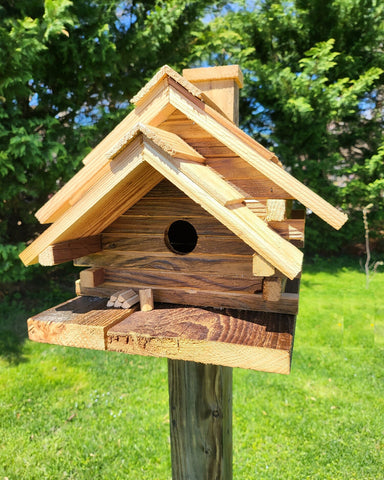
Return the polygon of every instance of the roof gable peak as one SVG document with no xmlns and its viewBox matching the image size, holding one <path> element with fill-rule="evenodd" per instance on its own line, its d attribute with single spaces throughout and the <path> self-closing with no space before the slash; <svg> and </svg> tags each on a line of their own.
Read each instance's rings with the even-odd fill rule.
<svg viewBox="0 0 384 480">
<path fill-rule="evenodd" d="M 134 127 L 117 142 L 106 154 L 107 160 L 112 160 L 138 136 L 141 134 L 151 141 L 172 157 L 176 157 L 181 159 L 194 161 L 200 163 L 205 163 L 205 158 L 201 155 L 187 143 L 174 133 L 166 131 L 156 127 L 151 126 L 141 123 L 137 123 Z"/>
<path fill-rule="evenodd" d="M 138 106 L 155 88 L 164 78 L 169 77 L 185 88 L 189 93 L 203 101 L 203 95 L 200 89 L 198 88 L 192 83 L 167 65 L 164 65 L 146 84 L 130 101 L 132 103 Z"/>
</svg>

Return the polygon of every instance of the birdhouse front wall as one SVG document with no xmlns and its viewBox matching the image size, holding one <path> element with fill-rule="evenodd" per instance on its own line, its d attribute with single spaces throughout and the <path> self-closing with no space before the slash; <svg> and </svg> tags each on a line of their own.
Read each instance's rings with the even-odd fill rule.
<svg viewBox="0 0 384 480">
<path fill-rule="evenodd" d="M 240 308 L 252 310 L 258 309 L 292 313 L 297 309 L 297 299 L 284 293 L 285 277 L 275 270 L 268 280 L 255 272 L 255 252 L 239 238 L 167 180 L 163 181 L 101 233 L 102 250 L 98 253 L 79 258 L 74 263 L 79 266 L 92 268 L 91 283 L 83 272 L 76 288 L 80 294 L 109 296 L 118 290 L 152 288 L 156 301 L 191 305 Z M 272 287 L 279 290 L 272 301 L 265 300 L 262 293 Z M 96 286 L 93 279 L 95 272 L 101 277 Z"/>
</svg>

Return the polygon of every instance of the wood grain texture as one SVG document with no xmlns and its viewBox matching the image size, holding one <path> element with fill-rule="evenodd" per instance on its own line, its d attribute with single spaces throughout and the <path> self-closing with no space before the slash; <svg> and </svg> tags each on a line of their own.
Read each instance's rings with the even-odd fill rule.
<svg viewBox="0 0 384 480">
<path fill-rule="evenodd" d="M 265 301 L 272 302 L 277 302 L 280 300 L 282 293 L 282 277 L 270 277 L 268 278 L 264 278 L 263 283 L 263 287 L 262 296 Z"/>
<path fill-rule="evenodd" d="M 245 275 L 249 278 L 252 274 L 252 256 L 220 255 L 193 255 L 193 253 L 186 255 L 178 255 L 172 252 L 159 254 L 144 252 L 120 252 L 116 253 L 107 251 L 79 258 L 74 261 L 75 266 L 99 267 L 108 268 L 120 268 L 146 270 L 165 272 L 185 273 L 196 274 L 211 274 L 219 276 L 226 275 L 230 272 L 233 277 L 236 277 Z"/>
<path fill-rule="evenodd" d="M 252 293 L 261 292 L 262 288 L 262 277 L 248 276 L 250 277 L 232 277 L 228 271 L 226 276 L 222 276 L 195 274 L 191 274 L 188 272 L 179 272 L 181 273 L 154 271 L 149 270 L 145 271 L 140 269 L 136 270 L 123 269 L 105 268 L 105 282 L 120 285 L 126 285 L 146 287 L 178 288 L 195 289 L 218 291 L 227 291 Z"/>
<path fill-rule="evenodd" d="M 141 252 L 142 255 L 145 252 L 150 253 L 163 253 L 167 254 L 171 251 L 167 246 L 165 240 L 165 234 L 166 228 L 173 222 L 169 222 L 165 229 L 160 233 L 148 235 L 144 234 L 102 234 L 102 240 L 103 250 L 117 252 Z M 219 236 L 203 235 L 199 234 L 198 230 L 195 226 L 194 222 L 189 222 L 195 227 L 198 237 L 196 246 L 193 250 L 193 254 L 198 255 L 202 254 L 225 255 L 252 255 L 254 250 L 234 235 L 221 237 Z"/>
<path fill-rule="evenodd" d="M 282 313 L 296 315 L 298 311 L 298 304 L 299 298 L 297 294 L 289 293 L 283 293 L 279 301 L 265 301 L 260 293 L 253 294 L 249 293 L 228 292 L 207 290 L 179 288 L 162 288 L 157 286 L 152 288 L 155 302 L 200 306 L 202 305 L 217 308 L 232 308 L 251 311 Z M 109 297 L 116 289 L 116 283 L 110 282 L 105 282 L 99 286 L 94 288 L 83 287 L 80 281 L 76 281 L 76 293 L 79 295 L 92 295 L 104 297 Z M 140 285 L 129 285 L 123 284 L 123 288 L 131 287 L 135 289 L 143 287 Z"/>
<path fill-rule="evenodd" d="M 19 255 L 25 266 L 38 262 L 38 255 L 52 244 L 76 238 L 97 235 L 132 205 L 133 205 L 158 183 L 162 180 L 162 176 L 142 160 L 140 141 L 130 152 L 123 151 L 111 162 L 109 170 L 74 206 L 70 208 Z"/>
<path fill-rule="evenodd" d="M 164 79 L 168 78 L 172 78 L 175 82 L 183 86 L 188 92 L 197 97 L 201 99 L 201 91 L 192 83 L 186 77 L 182 76 L 175 71 L 167 65 L 164 65 L 152 78 L 130 101 L 132 103 L 136 105 L 140 105 L 144 101 L 148 101 L 148 97 L 152 96 L 157 87 L 163 83 Z"/>
<path fill-rule="evenodd" d="M 83 285 L 89 287 L 95 287 L 99 285 L 104 282 L 105 278 L 105 272 L 103 268 L 87 268 L 89 269 L 82 270 L 80 273 L 80 279 Z"/>
<path fill-rule="evenodd" d="M 101 240 L 101 235 L 83 238 L 79 238 L 51 245 L 39 254 L 39 263 L 44 266 L 52 266 L 67 262 L 79 257 L 97 252 L 102 249 Z"/>
<path fill-rule="evenodd" d="M 301 270 L 303 254 L 295 247 L 283 239 L 271 229 L 245 206 L 232 209 L 226 208 L 222 200 L 232 200 L 239 193 L 205 165 L 190 163 L 183 168 L 164 153 L 145 144 L 144 153 L 145 160 L 166 178 L 170 179 L 173 183 L 197 203 L 201 204 L 206 210 L 269 262 L 277 268 L 289 278 L 294 278 Z"/>
<path fill-rule="evenodd" d="M 244 133 L 232 123 L 224 118 L 219 116 L 215 111 L 196 98 L 192 99 L 187 95 L 181 95 L 178 90 L 170 88 L 169 96 L 171 104 L 213 136 L 220 138 L 221 142 L 259 171 L 290 194 L 332 226 L 337 229 L 341 227 L 346 221 L 348 217 L 343 213 L 339 211 L 322 198 L 313 192 L 307 187 L 277 165 L 272 161 L 268 161 L 262 153 L 251 146 L 250 142 L 245 139 Z"/>
<path fill-rule="evenodd" d="M 153 310 L 154 306 L 154 302 L 153 293 L 152 289 L 148 288 L 144 288 L 146 289 L 139 289 L 140 307 L 141 311 L 146 312 Z"/>
<path fill-rule="evenodd" d="M 125 233 L 129 235 L 134 234 L 151 234 L 155 235 L 160 232 L 164 232 L 170 224 L 177 220 L 183 220 L 187 221 L 193 225 L 199 235 L 221 236 L 228 236 L 237 238 L 232 232 L 210 215 L 203 216 L 191 214 L 189 209 L 181 211 L 179 216 L 176 214 L 177 206 L 169 213 L 162 211 L 163 215 L 154 216 L 126 214 L 122 215 L 104 230 L 105 234 L 115 234 Z M 175 205 L 174 199 L 172 204 Z M 135 209 L 136 206 L 131 209 Z"/>
<path fill-rule="evenodd" d="M 184 308 L 167 305 L 157 304 L 155 310 L 148 312 L 136 312 L 112 328 L 108 332 L 108 350 L 148 356 L 158 356 L 167 358 L 258 370 L 279 373 L 289 373 L 295 322 L 294 316 L 229 310 L 219 310 L 188 307 Z"/>
<path fill-rule="evenodd" d="M 87 155 L 83 161 L 85 166 L 75 175 L 50 199 L 42 206 L 36 214 L 36 216 L 40 223 L 51 223 L 55 221 L 59 218 L 72 206 L 79 201 L 90 188 L 103 177 L 106 168 L 108 169 L 109 161 L 106 156 L 106 152 L 133 127 L 139 122 L 148 123 L 155 126 L 164 121 L 167 116 L 169 115 L 176 109 L 169 104 L 169 98 L 167 90 L 167 85 L 165 82 L 164 85 L 160 85 L 154 96 L 142 105 L 131 112 Z"/>
<path fill-rule="evenodd" d="M 139 135 L 145 135 L 150 140 L 173 157 L 189 160 L 201 163 L 205 161 L 204 157 L 195 150 L 187 143 L 174 133 L 141 123 L 138 123 L 125 135 L 107 152 L 106 156 L 111 160 L 126 147 Z"/>
<path fill-rule="evenodd" d="M 168 360 L 168 372 L 172 473 L 172 479 L 183 480 L 195 479 L 204 480 L 232 480 L 232 369 L 227 367 L 175 360 Z"/>
<path fill-rule="evenodd" d="M 264 258 L 257 254 L 253 255 L 252 263 L 252 267 L 253 275 L 257 276 L 258 277 L 268 277 L 275 274 L 275 268 L 264 259 Z"/>
<path fill-rule="evenodd" d="M 276 221 L 280 222 L 286 220 L 287 216 L 287 204 L 286 200 L 278 199 L 267 199 L 267 214 L 266 218 L 267 222 Z"/>
<path fill-rule="evenodd" d="M 106 307 L 107 299 L 95 297 L 82 296 L 70 300 L 48 310 L 34 316 L 28 319 L 28 335 L 30 339 L 37 342 L 100 350 L 106 350 L 106 333 L 109 328 L 128 316 L 135 310 L 111 310 Z"/>
<path fill-rule="evenodd" d="M 243 75 L 239 65 L 226 65 L 224 66 L 209 67 L 197 68 L 183 69 L 182 76 L 190 82 L 195 85 L 200 82 L 211 81 L 234 80 L 237 84 L 239 88 L 243 88 Z"/>
</svg>

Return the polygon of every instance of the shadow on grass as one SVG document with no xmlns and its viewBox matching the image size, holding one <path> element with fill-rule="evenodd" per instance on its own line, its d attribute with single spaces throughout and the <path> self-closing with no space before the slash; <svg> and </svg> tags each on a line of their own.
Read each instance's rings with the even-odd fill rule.
<svg viewBox="0 0 384 480">
<path fill-rule="evenodd" d="M 36 314 L 63 302 L 74 296 L 74 282 L 79 273 L 71 266 L 59 269 L 57 268 L 42 270 L 43 273 L 36 277 L 33 281 L 20 283 L 14 285 L 2 286 L 0 293 L 0 358 L 10 364 L 15 365 L 26 361 L 24 346 L 26 340 L 28 336 L 27 319 Z"/>
<path fill-rule="evenodd" d="M 11 365 L 17 365 L 21 363 L 26 361 L 23 352 L 24 343 L 27 336 L 28 335 L 22 336 L 12 331 L 0 329 L 0 358 L 4 359 L 8 363 Z"/>
<path fill-rule="evenodd" d="M 363 270 L 360 264 L 358 257 L 344 256 L 332 256 L 326 257 L 314 256 L 312 257 L 305 257 L 304 262 L 304 271 L 313 274 L 322 272 L 331 274 L 336 276 L 342 272 L 347 270 L 352 271 L 359 273 L 363 273 Z"/>
</svg>

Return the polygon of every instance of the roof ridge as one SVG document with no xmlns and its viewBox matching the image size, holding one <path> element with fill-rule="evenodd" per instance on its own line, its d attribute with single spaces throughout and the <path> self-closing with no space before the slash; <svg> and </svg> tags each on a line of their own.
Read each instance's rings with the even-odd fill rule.
<svg viewBox="0 0 384 480">
<path fill-rule="evenodd" d="M 167 65 L 164 65 L 140 90 L 135 96 L 131 98 L 130 102 L 136 105 L 149 93 L 150 93 L 161 80 L 167 76 L 171 77 L 178 83 L 185 88 L 193 95 L 201 100 L 203 99 L 202 91 L 188 80 L 178 73 L 173 69 Z"/>
<path fill-rule="evenodd" d="M 129 145 L 129 143 L 141 133 L 167 153 L 173 157 L 178 156 L 184 159 L 193 160 L 201 163 L 205 161 L 205 158 L 179 136 L 171 132 L 139 122 L 135 126 L 124 135 L 106 154 L 107 159 L 111 160 L 117 156 L 121 151 Z"/>
</svg>

